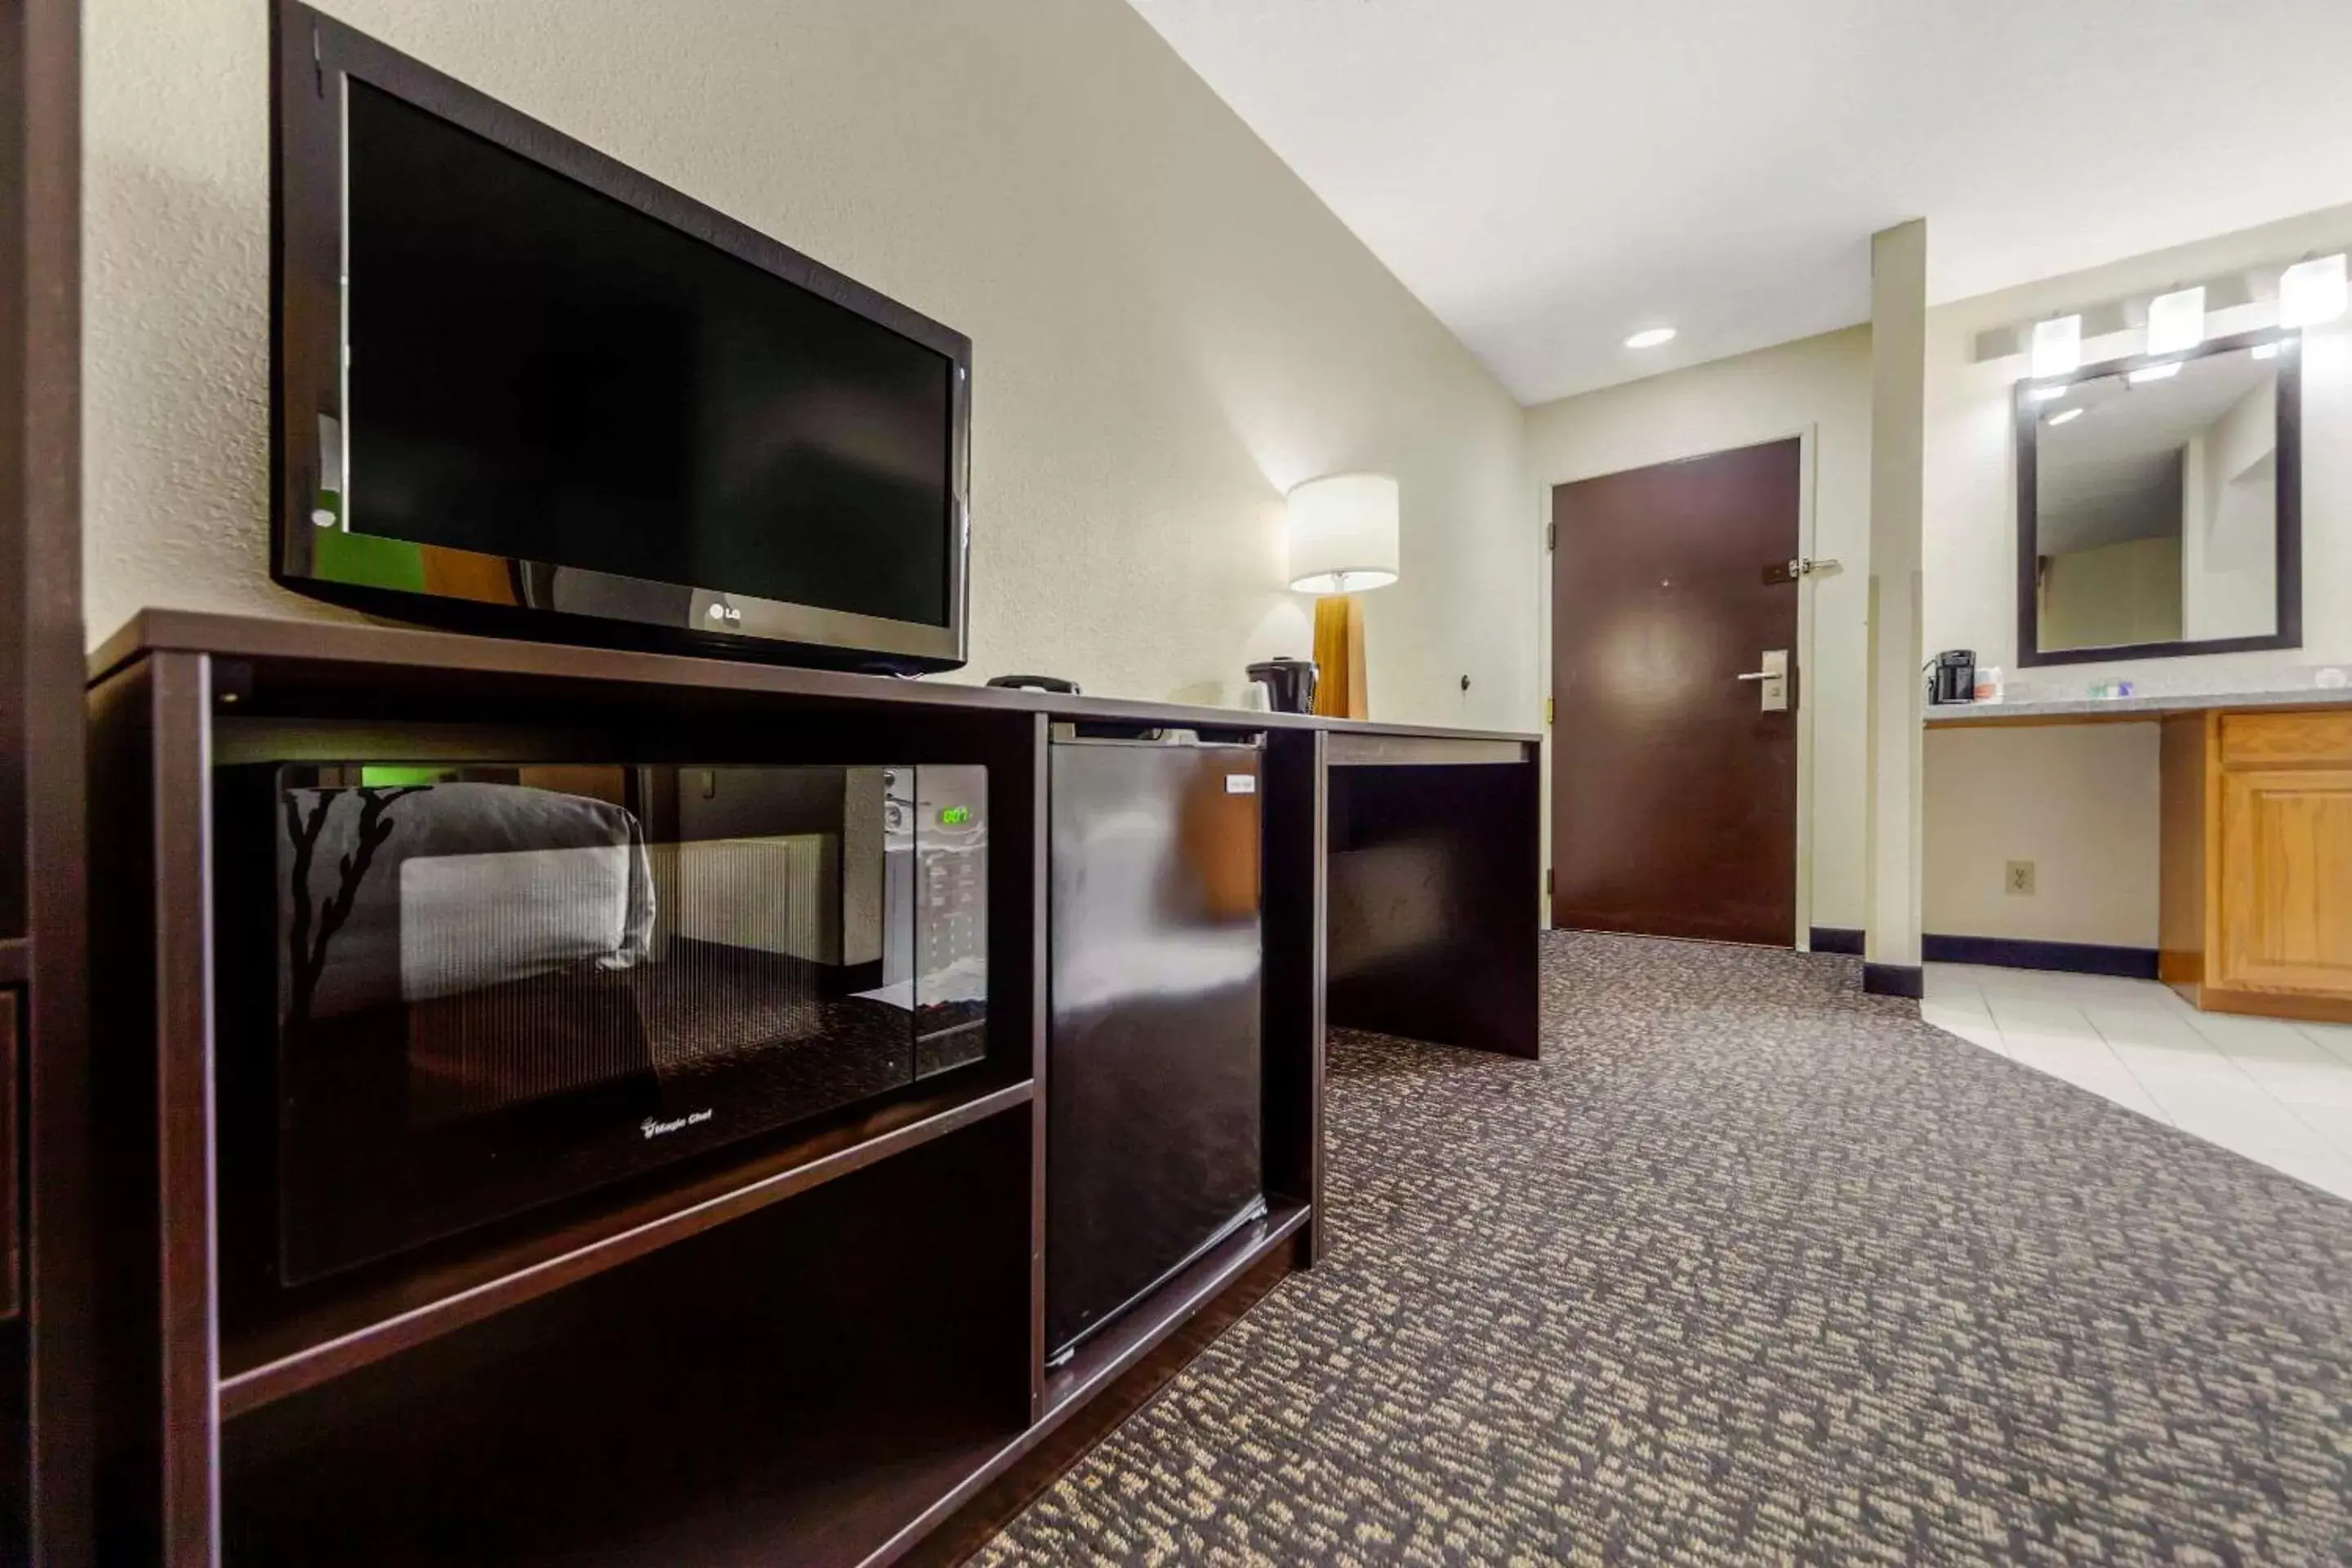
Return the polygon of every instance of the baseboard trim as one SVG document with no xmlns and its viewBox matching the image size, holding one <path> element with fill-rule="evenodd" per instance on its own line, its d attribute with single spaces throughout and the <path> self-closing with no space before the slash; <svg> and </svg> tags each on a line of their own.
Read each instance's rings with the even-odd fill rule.
<svg viewBox="0 0 2352 1568">
<path fill-rule="evenodd" d="M 1813 926 L 1809 931 L 1809 948 L 1815 952 L 1856 956 L 1864 955 L 1865 933 L 1862 929 Z"/>
<path fill-rule="evenodd" d="M 1924 997 L 1924 971 L 1921 965 L 1866 962 L 1864 965 L 1863 988 L 1866 994 L 1916 999 Z"/>
<path fill-rule="evenodd" d="M 2157 949 L 1992 937 L 1927 934 L 1922 937 L 1923 958 L 1928 962 L 1962 963 L 2155 980 L 2159 979 L 2159 954 Z"/>
<path fill-rule="evenodd" d="M 2208 984 L 2193 988 L 2189 999 L 2202 1010 L 2314 1022 L 2352 1024 L 2352 997 L 2288 993 L 2267 993 L 2220 987 Z"/>
</svg>

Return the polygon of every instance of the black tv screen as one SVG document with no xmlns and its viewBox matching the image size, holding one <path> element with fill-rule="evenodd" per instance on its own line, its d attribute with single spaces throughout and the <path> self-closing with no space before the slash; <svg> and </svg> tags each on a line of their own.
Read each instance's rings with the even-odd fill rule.
<svg viewBox="0 0 2352 1568">
<path fill-rule="evenodd" d="M 601 626 L 659 627 L 718 650 L 919 668 L 962 662 L 963 462 L 970 346 L 963 338 L 362 37 L 289 3 L 280 12 L 278 47 L 279 578 L 294 587 L 420 616 L 449 605 L 561 635 L 597 637 Z"/>
</svg>

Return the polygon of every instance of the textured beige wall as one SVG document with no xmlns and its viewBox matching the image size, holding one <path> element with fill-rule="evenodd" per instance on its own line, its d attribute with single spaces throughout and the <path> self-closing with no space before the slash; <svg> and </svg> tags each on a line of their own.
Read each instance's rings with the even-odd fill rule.
<svg viewBox="0 0 2352 1568">
<path fill-rule="evenodd" d="M 1811 788 L 1806 851 L 1812 924 L 1858 928 L 1863 924 L 1864 692 L 1869 506 L 1870 331 L 1856 327 L 1538 405 L 1528 415 L 1529 464 L 1546 494 L 1553 484 L 1801 435 L 1810 438 L 1809 502 L 1812 555 L 1843 561 L 1843 570 L 1811 578 L 1803 591 L 1801 706 Z"/>
<path fill-rule="evenodd" d="M 1374 712 L 1388 718 L 1527 727 L 1535 720 L 1538 535 L 1527 510 L 1521 410 L 1121 0 L 334 0 L 326 7 L 371 33 L 972 336 L 975 342 L 974 678 L 1017 668 L 1063 673 L 1100 692 L 1234 701 L 1246 660 L 1309 647 L 1309 605 L 1280 584 L 1281 492 L 1313 474 L 1357 467 L 1393 470 L 1403 481 L 1403 582 L 1368 598 Z M 334 615 L 266 579 L 268 226 L 266 0 L 90 0 L 87 7 L 87 434 L 89 612 L 93 641 L 150 603 L 302 616 Z"/>
<path fill-rule="evenodd" d="M 2158 938 L 2159 828 L 2158 724 L 2124 722 L 2047 727 L 1931 729 L 1926 734 L 1924 929 L 1928 932 L 2155 948 Z M 2034 861 L 2036 890 L 2031 897 L 2006 893 L 2004 872 L 2010 860 Z"/>
</svg>

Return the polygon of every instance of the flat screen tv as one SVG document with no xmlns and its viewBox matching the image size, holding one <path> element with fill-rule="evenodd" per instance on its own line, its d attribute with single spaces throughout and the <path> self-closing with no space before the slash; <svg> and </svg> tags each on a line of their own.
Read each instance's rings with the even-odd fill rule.
<svg viewBox="0 0 2352 1568">
<path fill-rule="evenodd" d="M 282 0 L 274 26 L 273 576 L 288 587 L 382 614 L 558 640 L 615 642 L 898 671 L 955 668 L 967 658 L 969 339 L 308 7 Z"/>
</svg>

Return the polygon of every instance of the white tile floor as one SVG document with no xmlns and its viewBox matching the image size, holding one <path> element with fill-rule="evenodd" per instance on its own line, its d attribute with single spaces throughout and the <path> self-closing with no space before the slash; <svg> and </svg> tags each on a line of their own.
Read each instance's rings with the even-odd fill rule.
<svg viewBox="0 0 2352 1568">
<path fill-rule="evenodd" d="M 1965 965 L 1927 964 L 1924 1019 L 1964 1038 L 2346 1198 L 2352 1199 L 2352 1026 L 2296 1023 L 2198 1011 L 2165 986 L 2152 982 Z"/>
</svg>

